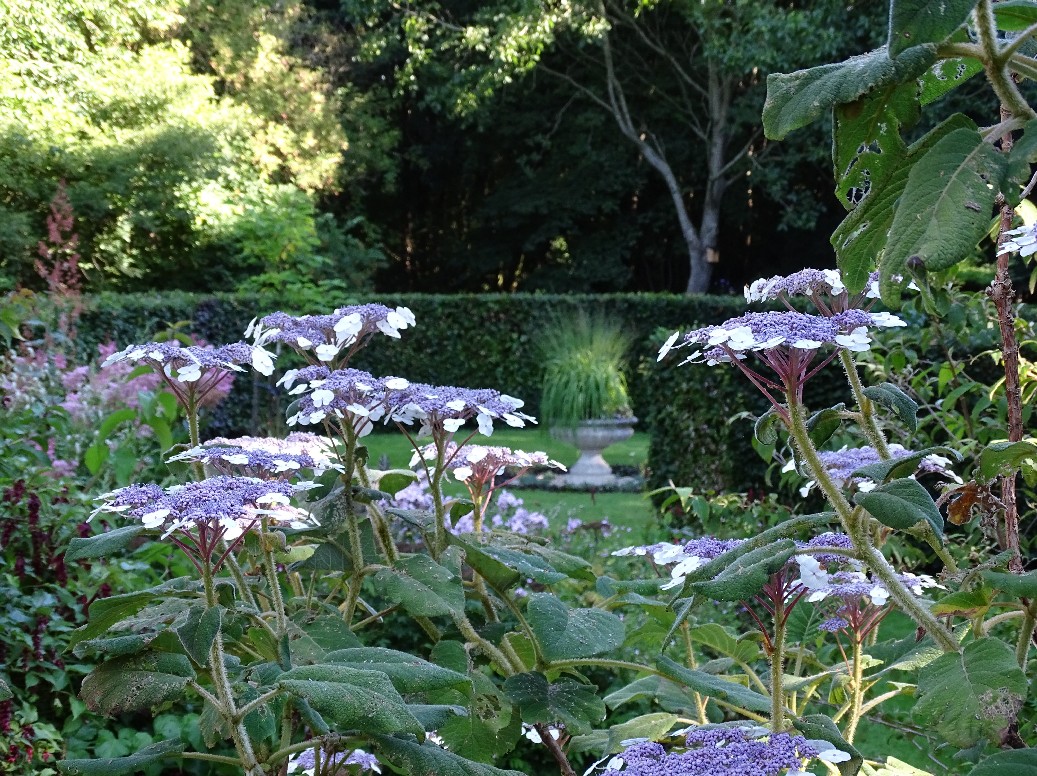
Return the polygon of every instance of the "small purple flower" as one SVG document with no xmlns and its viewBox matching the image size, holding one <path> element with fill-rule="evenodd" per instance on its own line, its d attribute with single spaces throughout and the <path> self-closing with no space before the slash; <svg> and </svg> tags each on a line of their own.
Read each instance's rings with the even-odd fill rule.
<svg viewBox="0 0 1037 776">
<path fill-rule="evenodd" d="M 869 479 L 852 475 L 861 468 L 880 462 L 882 459 L 877 450 L 869 445 L 856 448 L 844 447 L 837 451 L 823 451 L 818 454 L 827 473 L 840 487 L 847 489 L 854 487 L 863 493 L 872 490 L 878 485 Z M 961 479 L 951 470 L 952 462 L 946 457 L 932 454 L 923 458 L 918 464 L 917 471 L 939 475 L 945 478 L 961 483 Z M 902 446 L 894 443 L 888 446 L 892 461 L 907 457 L 913 454 Z M 816 485 L 816 480 L 809 480 L 800 490 L 801 495 L 806 496 Z M 794 461 L 790 461 L 784 471 L 791 471 L 794 467 Z"/>
<path fill-rule="evenodd" d="M 203 375 L 213 372 L 244 371 L 241 365 L 248 364 L 266 377 L 273 373 L 273 355 L 261 347 L 241 342 L 218 347 L 182 346 L 176 341 L 158 343 L 154 342 L 131 346 L 106 358 L 101 367 L 125 361 L 137 364 L 146 364 L 159 369 L 167 379 L 182 383 L 192 383 L 201 380 Z"/>
<path fill-rule="evenodd" d="M 776 276 L 758 279 L 744 289 L 747 302 L 779 300 L 791 309 L 790 298 L 801 296 L 811 299 L 822 314 L 828 316 L 852 308 L 864 308 L 870 301 L 879 299 L 878 273 L 873 271 L 863 292 L 850 299 L 839 270 L 833 269 L 805 269 L 787 276 Z"/>
<path fill-rule="evenodd" d="M 529 452 L 498 446 L 466 445 L 459 447 L 451 441 L 444 449 L 444 457 L 447 467 L 459 481 L 485 483 L 490 482 L 508 468 L 524 471 L 536 466 L 567 470 L 563 464 L 548 458 L 547 454 L 539 451 Z M 424 447 L 414 453 L 409 464 L 412 467 L 421 460 L 434 461 L 439 453 L 435 444 Z"/>
<path fill-rule="evenodd" d="M 797 542 L 797 546 L 802 550 L 806 549 L 828 547 L 844 549 L 849 551 L 853 550 L 852 540 L 845 533 L 827 532 L 818 535 L 805 542 Z M 847 556 L 832 553 L 820 553 L 814 552 L 809 554 L 821 565 L 844 565 L 851 561 Z"/>
<path fill-rule="evenodd" d="M 296 410 L 287 420 L 289 426 L 320 423 L 329 417 L 350 421 L 358 436 L 363 436 L 371 432 L 373 424 L 384 417 L 390 389 L 402 389 L 411 384 L 402 378 L 376 378 L 367 372 L 350 368 L 333 371 L 325 367 L 314 366 L 298 370 L 289 370 L 277 383 L 291 389 L 290 395 L 302 394 L 297 403 Z"/>
<path fill-rule="evenodd" d="M 306 356 L 312 355 L 321 363 L 345 361 L 366 344 L 374 334 L 381 333 L 393 338 L 400 338 L 400 331 L 414 325 L 415 321 L 412 311 L 405 307 L 390 308 L 380 304 L 365 304 L 342 307 L 327 315 L 292 316 L 279 312 L 251 321 L 245 333 L 245 337 L 253 337 L 257 345 L 278 342 L 285 344 Z"/>
<path fill-rule="evenodd" d="M 356 749 L 351 751 L 333 752 L 327 753 L 321 750 L 321 773 L 339 773 L 338 769 L 351 765 L 359 766 L 360 772 L 369 771 L 380 774 L 381 768 L 378 759 L 373 755 L 361 749 Z M 288 760 L 286 772 L 290 774 L 302 774 L 306 776 L 316 776 L 317 762 L 315 749 L 305 749 Z"/>
<path fill-rule="evenodd" d="M 612 552 L 613 556 L 621 557 L 628 556 L 651 556 L 653 563 L 662 566 L 674 565 L 670 572 L 671 580 L 660 588 L 669 589 L 683 585 L 686 576 L 706 563 L 743 544 L 747 540 L 739 539 L 722 540 L 711 537 L 701 537 L 682 544 L 664 543 L 626 547 Z"/>
</svg>

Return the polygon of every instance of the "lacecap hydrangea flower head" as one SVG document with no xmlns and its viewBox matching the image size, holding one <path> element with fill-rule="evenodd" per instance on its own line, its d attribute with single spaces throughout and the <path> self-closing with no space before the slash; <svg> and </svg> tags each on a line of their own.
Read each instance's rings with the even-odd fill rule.
<svg viewBox="0 0 1037 776">
<path fill-rule="evenodd" d="M 371 432 L 375 423 L 385 417 L 390 391 L 403 389 L 410 385 L 409 381 L 397 377 L 377 378 L 365 371 L 350 368 L 334 370 L 321 366 L 286 371 L 277 384 L 289 389 L 289 394 L 301 396 L 293 405 L 294 412 L 287 418 L 288 426 L 318 424 L 330 419 L 342 420 L 351 424 L 357 436 L 365 436 Z"/>
<path fill-rule="evenodd" d="M 313 434 L 294 432 L 284 439 L 262 437 L 216 438 L 170 457 L 169 462 L 200 462 L 217 474 L 224 475 L 237 475 L 262 479 L 295 479 L 303 472 L 311 472 L 314 477 L 319 477 L 329 469 L 342 470 L 328 441 Z"/>
<path fill-rule="evenodd" d="M 245 337 L 252 337 L 258 346 L 274 342 L 287 345 L 314 362 L 342 366 L 377 333 L 398 339 L 401 331 L 415 324 L 414 314 L 406 307 L 390 308 L 381 304 L 365 304 L 340 307 L 331 314 L 292 316 L 280 311 L 252 321 L 245 332 Z"/>
<path fill-rule="evenodd" d="M 775 276 L 759 279 L 745 287 L 744 295 L 748 303 L 770 301 L 780 301 L 791 310 L 791 298 L 804 297 L 811 300 L 820 313 L 827 316 L 853 308 L 869 308 L 879 297 L 879 278 L 877 272 L 871 274 L 864 290 L 851 298 L 838 269 L 811 269 L 807 268 L 787 276 Z"/>
<path fill-rule="evenodd" d="M 623 752 L 610 760 L 605 773 L 617 772 L 626 776 L 810 776 L 805 769 L 813 763 L 837 763 L 849 760 L 850 755 L 825 742 L 783 732 L 777 733 L 759 727 L 720 727 L 716 728 L 691 728 L 686 732 L 685 746 L 668 750 L 661 744 L 648 741 L 635 742 Z"/>
</svg>

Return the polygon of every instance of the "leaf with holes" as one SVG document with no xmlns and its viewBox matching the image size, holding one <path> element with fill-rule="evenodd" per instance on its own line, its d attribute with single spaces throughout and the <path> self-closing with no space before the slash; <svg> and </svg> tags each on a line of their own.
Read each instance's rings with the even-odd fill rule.
<svg viewBox="0 0 1037 776">
<path fill-rule="evenodd" d="M 892 0 L 890 7 L 888 46 L 890 56 L 894 57 L 910 47 L 926 43 L 941 43 L 959 28 L 966 20 L 976 4 L 977 0 Z"/>
<path fill-rule="evenodd" d="M 911 166 L 942 138 L 958 128 L 976 126 L 970 120 L 956 113 L 909 147 L 907 153 L 898 164 L 885 167 L 886 177 L 871 177 L 871 192 L 843 221 L 832 234 L 831 243 L 837 254 L 838 264 L 849 293 L 858 293 L 864 288 L 877 257 L 881 257 L 886 245 L 888 232 L 893 222 L 897 205 L 907 184 Z"/>
<path fill-rule="evenodd" d="M 110 716 L 128 711 L 144 710 L 163 702 L 178 698 L 195 674 L 186 655 L 158 652 L 145 652 L 128 656 L 111 659 L 98 666 L 84 679 L 80 696 L 91 710 Z"/>
<path fill-rule="evenodd" d="M 549 660 L 558 660 L 584 658 L 618 649 L 622 645 L 625 635 L 625 626 L 618 616 L 602 609 L 572 609 L 556 597 L 545 592 L 531 595 L 527 607 L 527 619 L 542 649 L 544 656 Z"/>
<path fill-rule="evenodd" d="M 1015 721 L 1027 692 L 1027 678 L 1016 662 L 1014 652 L 1007 644 L 995 638 L 983 638 L 966 645 L 961 653 L 950 653 L 942 655 L 920 670 L 918 680 L 917 701 L 912 715 L 922 724 L 940 731 L 941 738 L 960 748 L 970 747 L 985 739 L 998 743 L 1000 732 Z"/>
<path fill-rule="evenodd" d="M 605 704 L 598 695 L 596 686 L 579 683 L 567 676 L 551 684 L 543 674 L 535 672 L 513 675 L 504 682 L 504 692 L 513 703 L 520 707 L 523 721 L 527 723 L 563 723 L 567 730 L 575 734 L 585 733 L 604 718 L 606 711 Z"/>
</svg>

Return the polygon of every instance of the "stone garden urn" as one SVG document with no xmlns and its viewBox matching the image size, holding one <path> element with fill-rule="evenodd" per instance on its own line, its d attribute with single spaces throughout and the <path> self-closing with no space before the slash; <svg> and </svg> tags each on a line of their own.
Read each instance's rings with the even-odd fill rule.
<svg viewBox="0 0 1037 776">
<path fill-rule="evenodd" d="M 609 446 L 630 438 L 633 434 L 637 418 L 633 416 L 581 421 L 574 427 L 555 427 L 551 429 L 552 436 L 559 440 L 576 446 L 579 451 L 579 458 L 566 474 L 558 476 L 555 480 L 556 484 L 578 487 L 597 487 L 615 485 L 619 480 L 602 456 L 602 452 Z"/>
</svg>

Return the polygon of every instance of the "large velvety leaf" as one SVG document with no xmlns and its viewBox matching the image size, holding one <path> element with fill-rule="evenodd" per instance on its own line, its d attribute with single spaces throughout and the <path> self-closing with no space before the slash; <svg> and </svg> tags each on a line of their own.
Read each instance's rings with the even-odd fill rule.
<svg viewBox="0 0 1037 776">
<path fill-rule="evenodd" d="M 373 739 L 378 747 L 378 753 L 401 772 L 413 776 L 527 776 L 521 772 L 497 768 L 491 765 L 471 761 L 431 743 L 420 744 L 411 740 L 387 736 L 374 736 Z"/>
<path fill-rule="evenodd" d="M 403 652 L 380 647 L 359 647 L 337 650 L 329 653 L 325 658 L 325 662 L 347 665 L 351 667 L 369 671 L 378 671 L 386 674 L 396 689 L 402 694 L 425 692 L 440 689 L 466 686 L 471 682 L 466 675 L 437 665 Z"/>
<path fill-rule="evenodd" d="M 1013 596 L 1030 598 L 1037 597 L 1037 570 L 1022 574 L 1016 574 L 988 571 L 983 571 L 982 575 L 985 582 L 997 589 L 1005 592 Z"/>
<path fill-rule="evenodd" d="M 703 695 L 732 704 L 750 711 L 769 712 L 771 702 L 768 697 L 744 686 L 704 672 L 687 668 L 665 657 L 661 657 L 658 662 L 658 668 L 666 677 Z"/>
<path fill-rule="evenodd" d="M 866 387 L 863 392 L 869 400 L 889 410 L 912 431 L 917 427 L 918 404 L 900 388 L 894 384 L 885 382 Z"/>
<path fill-rule="evenodd" d="M 979 762 L 973 769 L 969 771 L 967 776 L 1037 776 L 1037 750 L 1033 748 L 998 752 Z"/>
<path fill-rule="evenodd" d="M 1016 663 L 1014 652 L 1007 644 L 995 638 L 985 638 L 967 644 L 961 653 L 944 654 L 923 668 L 918 678 L 918 698 L 913 712 L 916 719 L 928 728 L 940 730 L 940 738 L 965 749 L 985 739 L 997 742 L 1001 731 L 1014 721 L 1027 692 L 1026 676 Z"/>
<path fill-rule="evenodd" d="M 85 538 L 75 538 L 71 540 L 64 557 L 66 562 L 84 559 L 102 557 L 109 557 L 126 548 L 147 529 L 142 525 L 130 525 Z"/>
<path fill-rule="evenodd" d="M 927 45 L 914 47 L 891 59 L 886 49 L 881 48 L 839 63 L 824 65 L 788 74 L 770 74 L 767 80 L 767 97 L 763 112 L 763 120 L 766 136 L 771 139 L 781 139 L 790 132 L 823 117 L 835 105 L 854 102 L 870 92 L 890 84 L 910 82 L 922 75 L 935 61 L 935 47 Z"/>
<path fill-rule="evenodd" d="M 923 77 L 919 97 L 921 105 L 928 105 L 956 87 L 984 70 L 979 60 L 968 57 L 941 60 L 935 63 Z"/>
<path fill-rule="evenodd" d="M 185 621 L 176 628 L 177 635 L 185 651 L 194 662 L 201 666 L 208 665 L 210 651 L 221 627 L 223 614 L 222 607 L 207 608 L 199 606 L 190 608 Z"/>
<path fill-rule="evenodd" d="M 907 478 L 894 480 L 877 487 L 872 491 L 854 494 L 854 501 L 863 507 L 874 517 L 886 526 L 901 530 L 908 530 L 922 521 L 927 521 L 939 536 L 943 533 L 943 517 L 928 491 L 914 479 Z"/>
<path fill-rule="evenodd" d="M 154 599 L 167 599 L 173 593 L 201 593 L 201 581 L 186 577 L 171 580 L 149 589 L 97 599 L 91 604 L 89 610 L 90 622 L 73 632 L 69 640 L 69 648 L 73 647 L 79 642 L 94 638 L 106 632 L 111 626 L 132 616 Z"/>
<path fill-rule="evenodd" d="M 180 696 L 187 684 L 195 675 L 186 655 L 158 652 L 146 652 L 109 660 L 96 667 L 84 680 L 80 696 L 90 709 L 109 716 L 127 711 L 143 710 Z"/>
<path fill-rule="evenodd" d="M 896 56 L 910 47 L 925 43 L 941 43 L 965 22 L 978 0 L 891 0 L 890 13 L 888 47 L 890 56 Z"/>
<path fill-rule="evenodd" d="M 690 694 L 674 682 L 656 675 L 650 675 L 635 680 L 624 687 L 611 693 L 603 698 L 608 708 L 614 709 L 625 703 L 646 699 L 657 701 L 662 708 L 672 711 L 689 713 L 694 706 L 693 700 Z"/>
<path fill-rule="evenodd" d="M 525 579 L 532 579 L 540 584 L 551 585 L 566 579 L 567 575 L 554 568 L 545 558 L 532 550 L 528 551 L 485 544 L 472 535 L 466 535 L 461 538 L 452 534 L 449 538 L 452 544 L 464 550 L 466 563 L 483 577 L 490 586 L 497 590 L 505 590 Z"/>
<path fill-rule="evenodd" d="M 765 586 L 772 575 L 788 562 L 797 547 L 791 539 L 782 539 L 734 559 L 727 567 L 711 580 L 695 582 L 690 585 L 691 590 L 712 600 L 721 601 L 736 601 L 749 600 Z"/>
<path fill-rule="evenodd" d="M 147 766 L 160 763 L 168 757 L 184 751 L 185 745 L 180 739 L 157 742 L 141 749 L 135 753 L 124 757 L 89 759 L 71 759 L 57 761 L 57 767 L 60 772 L 69 776 L 121 776 L 138 773 Z"/>
<path fill-rule="evenodd" d="M 1037 22 L 1037 4 L 1030 0 L 1003 0 L 993 5 L 996 22 L 999 29 L 1013 32 L 1022 31 Z"/>
<path fill-rule="evenodd" d="M 588 657 L 617 649 L 624 642 L 625 626 L 618 616 L 602 609 L 571 609 L 555 596 L 543 592 L 530 596 L 527 611 L 527 618 L 547 660 L 562 660 Z"/>
<path fill-rule="evenodd" d="M 870 271 L 874 268 L 876 257 L 880 257 L 885 247 L 888 233 L 893 221 L 897 205 L 906 187 L 912 164 L 943 137 L 956 129 L 976 126 L 962 115 L 955 114 L 936 127 L 911 146 L 897 164 L 883 166 L 886 177 L 870 177 L 871 191 L 864 199 L 843 221 L 833 233 L 831 242 L 836 252 L 839 266 L 849 291 L 855 294 L 864 288 Z"/>
<path fill-rule="evenodd" d="M 996 196 L 1003 190 L 1007 164 L 1005 156 L 984 140 L 976 129 L 960 128 L 943 137 L 911 166 L 904 192 L 897 203 L 885 250 L 880 261 L 880 291 L 886 304 L 898 304 L 902 278 L 908 276 L 907 261 L 916 257 L 931 271 L 946 269 L 968 256 L 987 231 Z"/>
<path fill-rule="evenodd" d="M 521 735 L 521 719 L 501 690 L 490 678 L 479 672 L 473 672 L 472 677 L 472 689 L 469 699 L 467 716 L 450 719 L 437 730 L 450 750 L 463 757 L 483 762 L 490 762 L 512 750 Z M 467 665 L 467 655 L 463 660 Z"/>
<path fill-rule="evenodd" d="M 405 702 L 384 673 L 377 671 L 358 670 L 344 665 L 321 664 L 294 668 L 282 674 L 277 682 L 287 690 L 306 699 L 315 711 L 325 719 L 339 726 L 374 733 L 408 732 L 420 735 L 424 733 L 424 728 L 408 709 Z"/>
<path fill-rule="evenodd" d="M 743 663 L 750 663 L 758 659 L 760 655 L 760 648 L 758 644 L 748 639 L 739 640 L 718 623 L 707 623 L 702 625 L 692 626 L 688 631 L 690 638 L 694 641 L 709 647 L 722 656 L 729 657 Z"/>
<path fill-rule="evenodd" d="M 510 676 L 505 682 L 504 691 L 508 698 L 520 708 L 523 721 L 530 723 L 549 723 L 562 722 L 568 730 L 575 734 L 584 734 L 605 717 L 606 709 L 594 686 L 583 684 L 566 677 L 551 684 L 539 671 Z"/>
<path fill-rule="evenodd" d="M 908 150 L 900 134 L 900 127 L 913 125 L 917 120 L 920 112 L 915 82 L 888 84 L 853 102 L 835 106 L 833 113 L 833 157 L 837 197 L 847 210 L 857 206 L 870 190 L 873 183 L 886 178 L 892 166 L 900 163 Z M 859 280 L 862 286 L 866 278 Z"/>
<path fill-rule="evenodd" d="M 392 601 L 397 601 L 412 615 L 426 617 L 448 615 L 462 611 L 464 607 L 464 592 L 460 575 L 433 560 L 426 555 L 415 555 L 399 560 L 394 568 L 380 570 L 373 580 L 384 595 Z"/>
</svg>

